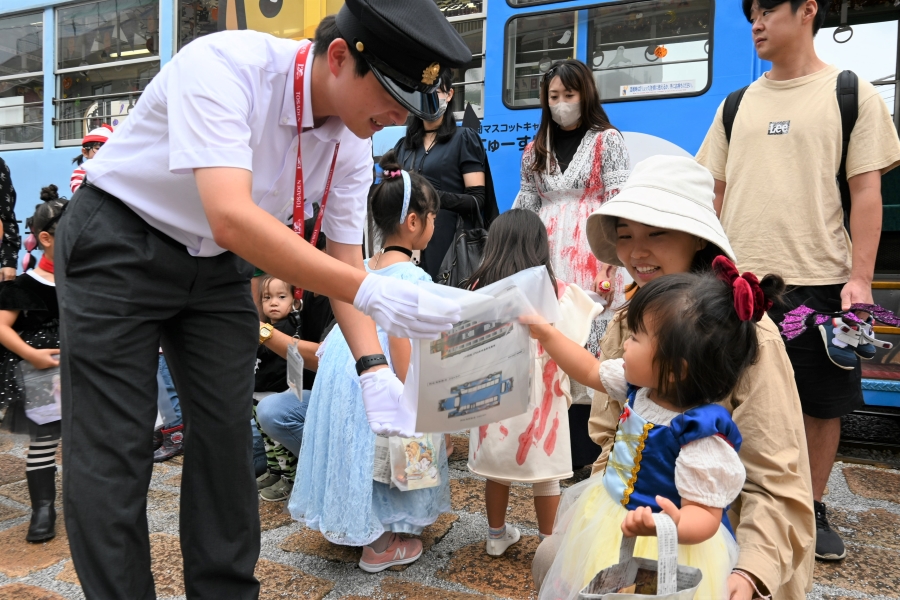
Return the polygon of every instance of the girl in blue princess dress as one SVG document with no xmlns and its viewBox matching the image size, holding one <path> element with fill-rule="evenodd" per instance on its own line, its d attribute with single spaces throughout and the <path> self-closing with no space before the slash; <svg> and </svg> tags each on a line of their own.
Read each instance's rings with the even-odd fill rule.
<svg viewBox="0 0 900 600">
<path fill-rule="evenodd" d="M 339 327 L 335 326 L 319 349 L 320 360 L 307 414 L 295 485 L 289 504 L 291 515 L 335 544 L 364 547 L 359 567 L 369 572 L 378 572 L 395 565 L 412 563 L 422 555 L 422 545 L 419 539 L 400 537 L 400 533 L 416 535 L 450 509 L 449 476 L 444 444 L 437 444 L 440 485 L 406 492 L 372 480 L 376 437 L 368 424 L 353 355 Z M 427 273 L 410 262 L 413 250 L 425 249 L 433 233 L 435 217 L 439 209 L 439 196 L 424 177 L 400 169 L 392 151 L 380 160 L 384 179 L 373 187 L 370 197 L 371 213 L 384 241 L 383 249 L 365 264 L 367 271 L 411 281 L 431 281 Z M 378 328 L 382 348 L 398 378 L 404 382 L 408 370 L 411 351 L 410 341 L 389 336 Z"/>
<path fill-rule="evenodd" d="M 656 536 L 652 512 L 666 512 L 677 525 L 679 542 L 678 563 L 699 568 L 704 573 L 696 600 L 720 600 L 728 597 L 726 581 L 737 559 L 738 550 L 726 512 L 743 487 L 746 472 L 738 456 L 742 437 L 726 409 L 716 403 L 730 395 L 743 371 L 755 362 L 758 349 L 755 324 L 785 287 L 780 277 L 769 275 L 760 283 L 751 272 L 740 275 L 729 259 L 719 256 L 713 263 L 714 274 L 684 273 L 657 278 L 640 288 L 627 307 L 627 328 L 634 333 L 625 343 L 624 359 L 601 361 L 548 325 L 532 325 L 532 334 L 573 380 L 627 402 L 620 417 L 613 448 L 605 473 L 570 488 L 562 498 L 554 530 L 561 546 L 540 590 L 540 599 L 573 599 L 598 572 L 617 563 L 622 536 Z M 640 537 L 634 555 L 657 559 L 656 537 Z"/>
</svg>

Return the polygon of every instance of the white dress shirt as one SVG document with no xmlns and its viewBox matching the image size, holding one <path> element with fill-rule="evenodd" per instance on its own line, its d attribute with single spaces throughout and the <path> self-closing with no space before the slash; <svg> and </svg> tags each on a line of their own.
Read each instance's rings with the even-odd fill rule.
<svg viewBox="0 0 900 600">
<path fill-rule="evenodd" d="M 84 163 L 89 182 L 122 200 L 149 224 L 186 246 L 191 255 L 207 258 L 225 251 L 214 242 L 192 170 L 205 167 L 235 167 L 252 171 L 252 200 L 261 208 L 285 223 L 291 222 L 298 136 L 293 93 L 293 65 L 301 42 L 246 30 L 222 32 L 202 37 L 183 48 L 151 82 L 127 120 L 91 161 Z M 311 88 L 313 53 L 311 49 L 306 62 L 303 116 L 302 150 L 306 215 L 311 216 L 313 204 L 321 201 L 336 142 L 341 143 L 322 228 L 327 238 L 342 244 L 361 244 L 369 189 L 372 183 L 373 165 L 370 140 L 357 138 L 335 116 L 313 129 Z"/>
</svg>

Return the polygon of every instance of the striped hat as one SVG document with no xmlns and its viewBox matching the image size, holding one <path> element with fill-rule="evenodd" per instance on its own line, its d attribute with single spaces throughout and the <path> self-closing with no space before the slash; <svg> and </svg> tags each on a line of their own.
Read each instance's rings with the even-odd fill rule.
<svg viewBox="0 0 900 600">
<path fill-rule="evenodd" d="M 82 140 L 82 145 L 93 143 L 103 143 L 107 142 L 109 137 L 113 132 L 113 126 L 106 124 L 102 124 L 101 126 L 90 131 Z"/>
</svg>

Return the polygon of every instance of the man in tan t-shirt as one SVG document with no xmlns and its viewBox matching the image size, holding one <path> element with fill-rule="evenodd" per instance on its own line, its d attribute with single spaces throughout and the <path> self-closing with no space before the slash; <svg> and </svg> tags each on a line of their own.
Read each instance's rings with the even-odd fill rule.
<svg viewBox="0 0 900 600">
<path fill-rule="evenodd" d="M 824 20 L 826 5 L 819 6 L 816 0 L 743 0 L 743 11 L 752 25 L 752 36 L 759 58 L 772 62 L 772 69 L 748 87 L 735 117 L 730 143 L 726 140 L 721 105 L 696 158 L 716 179 L 716 209 L 737 256 L 739 268 L 762 275 L 773 272 L 782 276 L 789 286 L 784 302 L 768 313 L 777 324 L 786 312 L 802 304 L 823 311 L 847 311 L 853 303 L 872 303 L 871 284 L 881 228 L 881 175 L 900 163 L 900 141 L 885 103 L 868 81 L 858 81 L 858 117 L 851 135 L 846 164 L 851 196 L 850 236 L 845 229 L 839 189 L 835 179 L 841 160 L 841 118 L 836 96 L 836 81 L 841 70 L 818 59 L 812 39 Z M 808 447 L 817 524 L 816 557 L 825 560 L 840 560 L 847 555 L 842 539 L 829 527 L 822 498 L 840 438 L 840 417 L 863 405 L 859 359 L 846 348 L 839 361 L 824 329 L 813 328 L 786 344 L 802 405 L 807 439 L 816 441 Z"/>
</svg>

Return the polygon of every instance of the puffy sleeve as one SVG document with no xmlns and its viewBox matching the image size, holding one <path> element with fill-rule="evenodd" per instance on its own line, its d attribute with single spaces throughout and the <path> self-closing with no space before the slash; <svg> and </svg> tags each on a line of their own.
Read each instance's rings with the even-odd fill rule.
<svg viewBox="0 0 900 600">
<path fill-rule="evenodd" d="M 17 311 L 47 311 L 48 309 L 46 305 L 40 297 L 19 284 L 19 279 L 0 283 L 0 310 Z"/>
<path fill-rule="evenodd" d="M 541 207 L 541 200 L 538 194 L 535 179 L 535 174 L 532 168 L 534 161 L 533 141 L 527 145 L 524 151 L 521 166 L 521 178 L 520 189 L 513 203 L 513 208 L 518 208 L 527 209 L 537 213 Z"/>
<path fill-rule="evenodd" d="M 622 185 L 626 182 L 630 173 L 630 163 L 628 151 L 622 134 L 617 130 L 613 129 L 603 130 L 603 148 L 601 158 L 602 179 L 604 188 L 603 203 L 618 194 Z"/>
<path fill-rule="evenodd" d="M 726 508 L 740 493 L 746 478 L 746 473 L 737 453 L 731 445 L 719 436 L 708 436 L 692 442 L 683 447 L 676 460 L 675 473 L 675 483 L 680 496 L 684 499 L 714 508 Z"/>
<path fill-rule="evenodd" d="M 485 153 L 478 134 L 473 130 L 466 127 L 461 127 L 458 131 L 462 138 L 459 147 L 459 168 L 461 174 L 477 173 L 485 171 Z"/>
<path fill-rule="evenodd" d="M 599 370 L 600 379 L 610 398 L 623 402 L 627 399 L 627 389 L 628 385 L 625 379 L 624 359 L 617 359 L 605 360 L 600 363 Z"/>
</svg>

